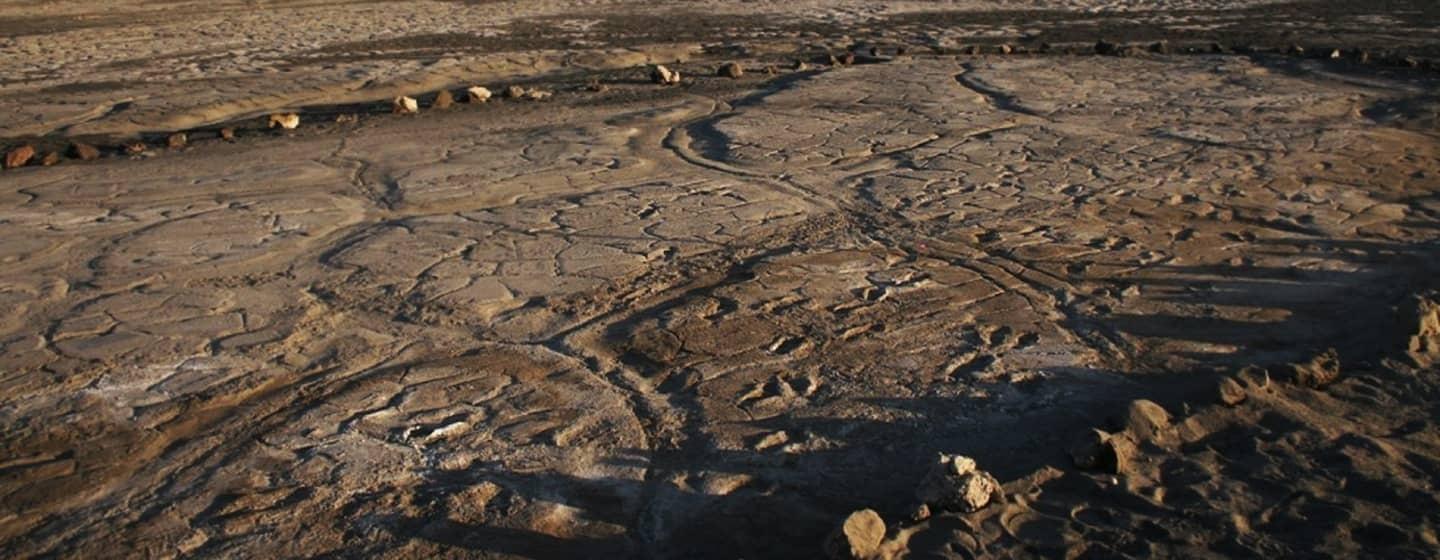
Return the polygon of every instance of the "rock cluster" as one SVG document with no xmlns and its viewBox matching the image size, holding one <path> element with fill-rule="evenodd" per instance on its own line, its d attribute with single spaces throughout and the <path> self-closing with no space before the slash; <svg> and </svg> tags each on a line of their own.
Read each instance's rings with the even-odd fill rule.
<svg viewBox="0 0 1440 560">
<path fill-rule="evenodd" d="M 1004 494 L 998 481 L 991 474 L 978 469 L 975 461 L 967 456 L 941 454 L 922 481 L 917 491 L 917 497 L 921 503 L 936 509 L 967 513 L 978 511 L 992 502 L 1004 501 Z"/>
</svg>

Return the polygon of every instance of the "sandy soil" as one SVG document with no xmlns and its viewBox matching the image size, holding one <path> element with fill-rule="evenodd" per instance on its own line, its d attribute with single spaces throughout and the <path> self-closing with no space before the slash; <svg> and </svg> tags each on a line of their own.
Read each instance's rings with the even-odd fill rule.
<svg viewBox="0 0 1440 560">
<path fill-rule="evenodd" d="M 7 557 L 453 557 L 528 558 L 1433 557 L 1440 553 L 1440 378 L 1440 265 L 1440 76 L 1432 62 L 1440 13 L 1423 3 L 1099 2 L 556 2 L 111 2 L 0 3 L 0 145 L 38 147 L 30 165 L 0 173 L 0 551 Z M 942 495 L 964 474 L 934 469 L 940 454 L 968 455 L 1000 485 L 972 509 Z M 471 85 L 539 87 L 555 97 L 430 108 L 437 90 Z M 1094 57 L 1095 40 L 1170 41 L 1175 52 Z M 42 167 L 39 155 L 81 141 L 98 144 L 103 157 Z M 669 63 L 686 76 L 678 87 L 649 84 L 645 63 Z M 294 109 L 303 121 L 295 131 L 266 130 L 265 115 Z M 1288 14 L 1298 36 L 1254 24 L 1256 13 Z M 388 115 L 391 96 L 419 96 L 420 115 Z M 738 61 L 749 71 L 739 80 L 714 76 L 721 61 Z M 831 65 L 828 58 L 860 43 L 858 65 Z M 123 155 L 122 142 L 146 141 L 144 153 Z M 163 147 L 173 132 L 188 132 L 185 146 Z"/>
</svg>

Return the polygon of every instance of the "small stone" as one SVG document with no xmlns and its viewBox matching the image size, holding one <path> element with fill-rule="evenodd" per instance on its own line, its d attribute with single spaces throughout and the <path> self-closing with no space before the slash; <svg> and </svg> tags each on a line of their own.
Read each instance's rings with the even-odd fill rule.
<svg viewBox="0 0 1440 560">
<path fill-rule="evenodd" d="M 12 149 L 6 153 L 4 164 L 4 168 L 11 169 L 18 168 L 26 165 L 35 154 L 35 147 L 28 145 L 22 145 Z"/>
<path fill-rule="evenodd" d="M 1364 64 L 1368 64 L 1371 60 L 1371 56 L 1369 52 L 1365 50 L 1361 49 L 1357 49 L 1353 54 L 1354 59 L 1358 63 Z"/>
<path fill-rule="evenodd" d="M 92 161 L 98 159 L 101 155 L 100 150 L 92 145 L 78 142 L 72 144 L 70 151 L 73 156 L 84 161 Z"/>
<path fill-rule="evenodd" d="M 880 546 L 885 536 L 886 529 L 883 519 L 874 510 L 864 509 L 852 513 L 835 529 L 826 541 L 824 548 L 830 558 L 838 560 L 862 560 L 874 558 L 878 555 Z"/>
<path fill-rule="evenodd" d="M 146 146 L 142 141 L 136 140 L 135 141 L 131 141 L 124 144 L 124 149 L 127 154 L 132 155 L 139 155 L 146 151 Z"/>
<path fill-rule="evenodd" d="M 721 77 L 727 77 L 733 79 L 738 79 L 744 76 L 744 70 L 738 63 L 732 62 L 728 62 L 721 65 L 717 71 L 717 75 Z"/>
<path fill-rule="evenodd" d="M 998 48 L 998 52 L 1003 55 L 1008 55 L 1013 53 L 1014 49 L 1010 45 L 1006 44 L 1001 44 Z"/>
<path fill-rule="evenodd" d="M 793 70 L 798 72 L 802 71 L 806 71 L 810 69 L 809 64 L 803 60 L 795 60 L 793 66 Z"/>
<path fill-rule="evenodd" d="M 828 56 L 828 62 L 830 66 L 840 66 L 841 62 L 839 58 L 832 54 Z"/>
<path fill-rule="evenodd" d="M 1113 56 L 1120 54 L 1120 49 L 1116 44 L 1109 42 L 1105 39 L 1101 39 L 1095 44 L 1094 49 L 1095 53 L 1099 55 Z"/>
<path fill-rule="evenodd" d="M 767 76 L 774 76 L 780 73 L 780 69 L 775 65 L 771 64 L 765 66 L 763 70 Z"/>
<path fill-rule="evenodd" d="M 553 93 L 549 91 L 536 88 L 528 89 L 524 94 L 524 99 L 536 101 L 543 101 L 552 97 Z"/>
<path fill-rule="evenodd" d="M 1235 406 L 1245 401 L 1247 397 L 1244 387 L 1232 378 L 1227 377 L 1220 380 L 1217 388 L 1218 400 L 1223 404 L 1227 406 Z"/>
<path fill-rule="evenodd" d="M 677 71 L 673 71 L 662 65 L 653 65 L 650 70 L 650 78 L 652 82 L 661 85 L 678 85 L 681 81 L 681 74 Z"/>
<path fill-rule="evenodd" d="M 839 58 L 839 62 L 843 65 L 847 66 L 854 65 L 856 60 L 856 55 L 852 52 L 846 52 Z"/>
<path fill-rule="evenodd" d="M 274 128 L 278 127 L 289 130 L 297 128 L 300 122 L 300 118 L 298 114 L 294 113 L 278 113 L 270 115 L 269 120 L 269 128 Z"/>
<path fill-rule="evenodd" d="M 58 164 L 62 161 L 62 156 L 59 152 L 53 151 L 49 151 L 41 158 L 41 166 L 53 166 Z"/>
<path fill-rule="evenodd" d="M 1322 388 L 1336 381 L 1340 375 L 1340 364 L 1337 352 L 1333 349 L 1329 349 L 1306 362 L 1290 364 L 1292 380 L 1298 384 L 1317 389 Z"/>
<path fill-rule="evenodd" d="M 1337 60 L 1343 58 L 1343 52 L 1339 49 L 1332 49 L 1328 57 L 1333 60 Z"/>
<path fill-rule="evenodd" d="M 515 85 L 510 85 L 504 91 L 504 97 L 511 99 L 518 99 L 524 97 L 527 91 L 523 87 Z"/>
<path fill-rule="evenodd" d="M 588 82 L 585 88 L 588 91 L 598 93 L 602 93 L 608 91 L 608 85 L 603 83 L 597 78 Z"/>
<path fill-rule="evenodd" d="M 177 132 L 167 136 L 167 147 L 171 149 L 179 149 L 185 147 L 188 141 L 188 137 L 186 133 L 182 132 Z"/>
<path fill-rule="evenodd" d="M 392 100 L 392 112 L 398 114 L 413 114 L 418 113 L 419 107 L 418 101 L 412 97 L 404 96 L 398 96 Z"/>
<path fill-rule="evenodd" d="M 448 90 L 441 90 L 436 96 L 431 105 L 433 109 L 447 109 L 454 105 L 454 98 L 452 93 Z"/>
<path fill-rule="evenodd" d="M 1292 45 L 1286 49 L 1286 53 L 1292 56 L 1304 56 L 1306 52 L 1304 48 L 1298 45 Z"/>
<path fill-rule="evenodd" d="M 351 113 L 344 113 L 336 116 L 335 121 L 338 124 L 351 124 L 359 122 L 359 115 Z"/>
<path fill-rule="evenodd" d="M 491 91 L 484 87 L 474 86 L 466 89 L 466 99 L 468 103 L 486 103 L 493 95 Z"/>
<path fill-rule="evenodd" d="M 236 139 L 236 133 L 234 129 L 229 127 L 224 127 L 219 130 L 219 137 L 223 140 L 229 142 L 234 142 Z"/>
<path fill-rule="evenodd" d="M 1135 449 L 1133 443 L 1124 434 L 1111 434 L 1097 429 L 1091 431 L 1070 450 L 1071 457 L 1077 467 L 1088 470 L 1095 470 L 1112 474 L 1123 474 L 1128 471 Z"/>
</svg>

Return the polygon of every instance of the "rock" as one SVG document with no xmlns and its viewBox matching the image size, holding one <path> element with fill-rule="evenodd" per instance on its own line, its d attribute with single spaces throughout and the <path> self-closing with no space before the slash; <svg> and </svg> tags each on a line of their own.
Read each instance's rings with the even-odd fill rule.
<svg viewBox="0 0 1440 560">
<path fill-rule="evenodd" d="M 1400 332 L 1409 333 L 1406 343 L 1406 352 L 1419 366 L 1430 366 L 1440 355 L 1440 303 L 1436 303 L 1440 297 L 1440 293 L 1431 292 L 1414 296 L 1411 302 L 1412 308 L 1410 312 L 1401 316 Z"/>
<path fill-rule="evenodd" d="M 1159 41 L 1150 45 L 1150 51 L 1156 54 L 1167 55 L 1171 53 L 1170 47 L 1167 41 Z"/>
<path fill-rule="evenodd" d="M 392 112 L 398 114 L 413 114 L 418 113 L 419 105 L 417 100 L 411 97 L 405 96 L 398 96 L 392 100 Z"/>
<path fill-rule="evenodd" d="M 653 65 L 650 71 L 650 78 L 652 82 L 662 85 L 678 85 L 681 81 L 681 74 L 677 71 L 673 71 L 662 65 Z"/>
<path fill-rule="evenodd" d="M 744 70 L 738 63 L 732 62 L 728 62 L 721 65 L 717 71 L 717 75 L 721 77 L 727 77 L 733 79 L 738 79 L 744 76 Z"/>
<path fill-rule="evenodd" d="M 123 147 L 126 153 L 130 155 L 138 155 L 146 151 L 146 146 L 142 141 L 136 140 L 125 143 Z"/>
<path fill-rule="evenodd" d="M 1340 374 L 1340 365 L 1337 352 L 1333 349 L 1329 349 L 1306 362 L 1289 365 L 1292 380 L 1298 384 L 1317 389 L 1325 387 L 1338 379 Z"/>
<path fill-rule="evenodd" d="M 484 87 L 475 86 L 466 89 L 466 99 L 468 103 L 483 103 L 488 101 L 493 95 L 491 91 Z"/>
<path fill-rule="evenodd" d="M 1292 45 L 1286 49 L 1286 54 L 1293 56 L 1304 56 L 1306 52 L 1304 48 L 1298 45 Z"/>
<path fill-rule="evenodd" d="M 7 152 L 5 156 L 4 165 L 5 169 L 12 169 L 21 167 L 27 164 L 35 154 L 35 148 L 27 144 L 16 147 Z"/>
<path fill-rule="evenodd" d="M 219 137 L 223 140 L 229 142 L 234 142 L 236 138 L 236 133 L 234 129 L 229 127 L 219 129 Z"/>
<path fill-rule="evenodd" d="M 454 102 L 453 94 L 448 90 L 441 90 L 436 96 L 431 105 L 433 109 L 447 109 L 453 106 Z"/>
<path fill-rule="evenodd" d="M 543 101 L 548 99 L 553 96 L 553 93 L 549 91 L 535 88 L 524 91 L 523 97 L 524 99 L 536 101 Z"/>
<path fill-rule="evenodd" d="M 1166 439 L 1171 427 L 1171 417 L 1165 409 L 1152 401 L 1141 399 L 1132 402 L 1128 407 L 1125 422 L 1125 429 L 1138 441 L 1162 441 Z"/>
<path fill-rule="evenodd" d="M 1111 434 L 1094 428 L 1070 450 L 1071 457 L 1077 467 L 1088 470 L 1094 470 L 1114 474 L 1123 474 L 1127 472 L 1135 451 L 1134 443 L 1123 434 Z"/>
<path fill-rule="evenodd" d="M 852 513 L 836 528 L 826 540 L 824 548 L 828 557 L 837 560 L 862 560 L 874 558 L 878 556 L 880 546 L 885 536 L 886 529 L 883 519 L 872 509 L 864 509 Z"/>
<path fill-rule="evenodd" d="M 588 91 L 598 93 L 602 93 L 608 91 L 608 85 L 604 84 L 597 77 L 588 82 L 585 88 Z"/>
<path fill-rule="evenodd" d="M 1003 501 L 1004 495 L 999 483 L 993 476 L 986 472 L 977 469 L 975 461 L 966 456 L 941 454 L 921 483 L 917 491 L 917 497 L 921 503 L 944 510 L 968 513 L 978 511 L 992 502 Z"/>
<path fill-rule="evenodd" d="M 300 122 L 300 118 L 298 114 L 294 113 L 278 113 L 270 115 L 269 120 L 269 128 L 274 128 L 278 127 L 289 130 L 297 128 Z"/>
<path fill-rule="evenodd" d="M 1120 54 L 1120 48 L 1116 44 L 1108 42 L 1107 40 L 1101 39 L 1095 44 L 1094 49 L 1096 54 L 1108 56 L 1114 56 Z"/>
<path fill-rule="evenodd" d="M 49 151 L 41 158 L 41 166 L 53 166 L 58 164 L 62 161 L 62 156 L 59 152 L 53 151 Z"/>
<path fill-rule="evenodd" d="M 338 124 L 351 124 L 359 122 L 359 114 L 345 113 L 336 116 L 335 121 Z"/>
<path fill-rule="evenodd" d="M 1343 58 L 1344 54 L 1340 49 L 1332 49 L 1328 57 L 1333 60 L 1337 60 Z"/>
<path fill-rule="evenodd" d="M 521 98 L 526 94 L 526 90 L 522 87 L 516 85 L 512 85 L 505 88 L 504 93 L 504 97 L 510 99 L 517 99 Z"/>
<path fill-rule="evenodd" d="M 852 52 L 846 52 L 839 57 L 839 62 L 843 65 L 847 66 L 854 65 L 856 60 L 856 55 Z"/>
<path fill-rule="evenodd" d="M 998 52 L 1003 55 L 1008 55 L 1013 53 L 1014 49 L 1010 45 L 1006 44 L 1001 44 L 998 48 Z"/>
<path fill-rule="evenodd" d="M 171 149 L 179 149 L 185 147 L 188 141 L 188 137 L 186 133 L 182 132 L 177 132 L 167 136 L 167 147 Z"/>
<path fill-rule="evenodd" d="M 763 70 L 767 76 L 774 76 L 780 74 L 780 69 L 776 65 L 770 64 L 765 66 Z"/>
<path fill-rule="evenodd" d="M 1227 377 L 1220 380 L 1217 388 L 1218 400 L 1223 404 L 1227 406 L 1235 406 L 1245 401 L 1247 397 L 1244 387 L 1232 378 Z"/>
<path fill-rule="evenodd" d="M 101 154 L 100 150 L 92 145 L 78 142 L 71 145 L 70 151 L 73 156 L 84 161 L 92 161 L 99 158 Z"/>
<path fill-rule="evenodd" d="M 803 60 L 798 60 L 798 59 L 794 61 L 793 70 L 798 72 L 802 71 L 806 71 L 810 69 L 809 64 Z"/>
</svg>

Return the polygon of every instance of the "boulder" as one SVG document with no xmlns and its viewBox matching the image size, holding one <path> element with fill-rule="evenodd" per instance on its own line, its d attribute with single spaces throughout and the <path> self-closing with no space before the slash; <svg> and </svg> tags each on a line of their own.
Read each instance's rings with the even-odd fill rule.
<svg viewBox="0 0 1440 560">
<path fill-rule="evenodd" d="M 1004 495 L 999 483 L 992 475 L 978 469 L 974 460 L 966 456 L 941 454 L 921 483 L 917 491 L 917 497 L 921 503 L 941 510 L 970 513 L 980 510 L 993 502 L 1003 501 Z"/>
<path fill-rule="evenodd" d="M 1291 380 L 1297 384 L 1316 389 L 1322 388 L 1336 381 L 1340 375 L 1340 364 L 1337 351 L 1330 349 L 1305 362 L 1289 364 Z"/>
<path fill-rule="evenodd" d="M 1081 469 L 1101 471 L 1111 474 L 1124 474 L 1129 470 L 1131 461 L 1135 453 L 1134 443 L 1125 434 L 1111 434 L 1094 428 L 1071 448 L 1070 455 L 1075 465 Z"/>
<path fill-rule="evenodd" d="M 8 169 L 12 169 L 25 166 L 34 156 L 36 152 L 34 147 L 28 144 L 19 146 L 8 151 L 5 156 L 4 167 Z"/>
<path fill-rule="evenodd" d="M 1165 440 L 1171 430 L 1171 417 L 1165 409 L 1152 401 L 1141 399 L 1132 402 L 1128 407 L 1125 422 L 1125 429 L 1138 441 L 1152 441 L 1157 442 Z"/>
<path fill-rule="evenodd" d="M 870 509 L 864 509 L 852 513 L 836 528 L 826 540 L 824 548 L 828 557 L 837 560 L 863 560 L 875 558 L 879 555 L 880 546 L 885 536 L 886 528 L 883 520 L 878 513 Z"/>
<path fill-rule="evenodd" d="M 1227 377 L 1221 379 L 1217 388 L 1218 401 L 1227 406 L 1235 406 L 1245 401 L 1247 397 L 1244 387 L 1232 378 Z"/>
<path fill-rule="evenodd" d="M 432 104 L 432 109 L 447 109 L 454 105 L 454 98 L 452 93 L 448 90 L 441 90 L 436 96 Z"/>
</svg>

